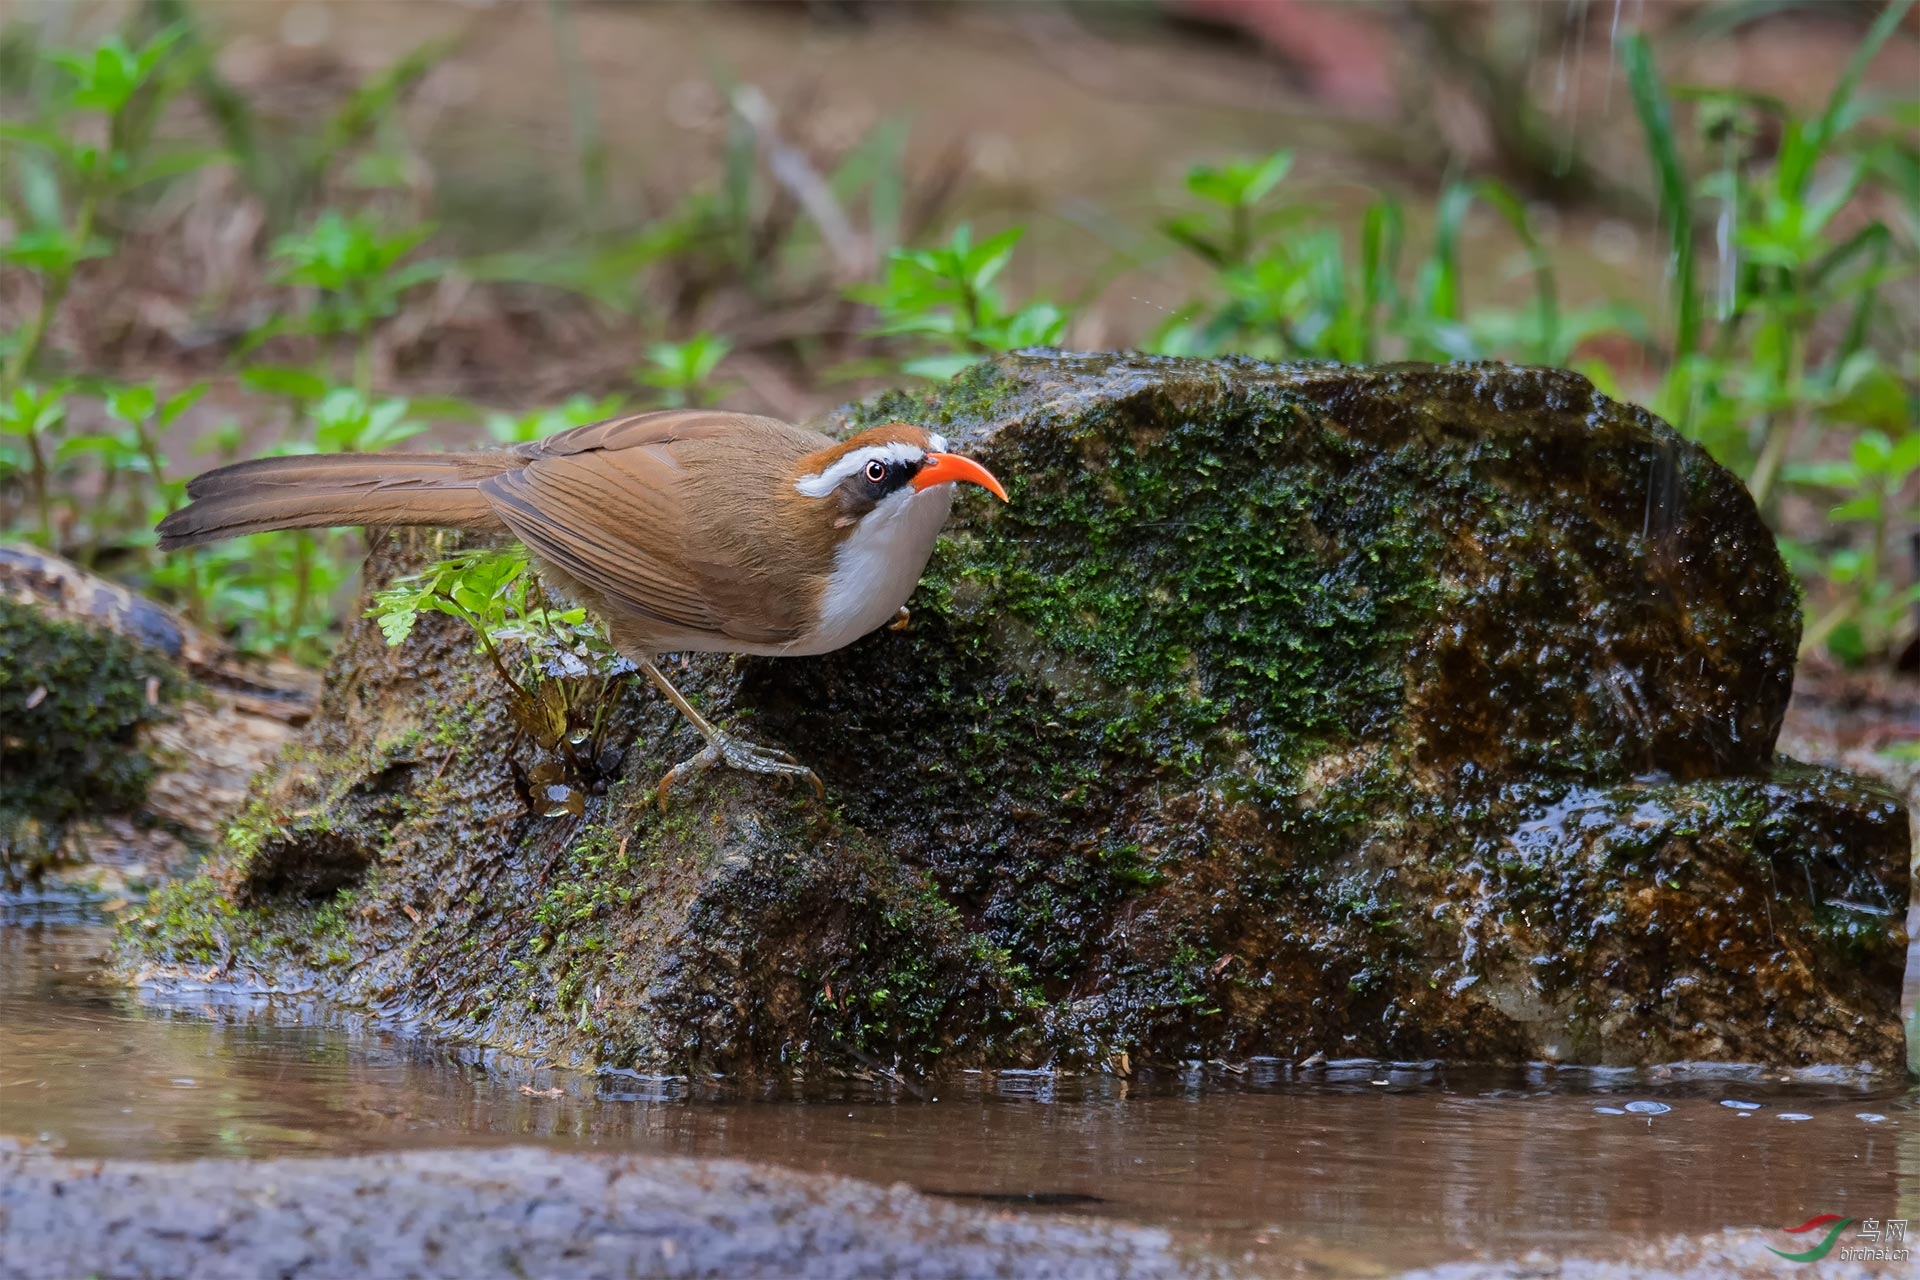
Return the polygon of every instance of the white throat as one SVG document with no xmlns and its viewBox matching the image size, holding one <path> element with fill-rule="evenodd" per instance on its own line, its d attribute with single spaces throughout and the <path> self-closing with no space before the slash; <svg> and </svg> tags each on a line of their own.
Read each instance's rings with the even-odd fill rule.
<svg viewBox="0 0 1920 1280">
<path fill-rule="evenodd" d="M 955 485 L 943 482 L 918 491 L 905 487 L 886 497 L 860 520 L 839 547 L 824 593 L 820 621 L 814 630 L 785 652 L 799 656 L 833 651 L 891 621 L 917 585 L 953 502 Z"/>
</svg>

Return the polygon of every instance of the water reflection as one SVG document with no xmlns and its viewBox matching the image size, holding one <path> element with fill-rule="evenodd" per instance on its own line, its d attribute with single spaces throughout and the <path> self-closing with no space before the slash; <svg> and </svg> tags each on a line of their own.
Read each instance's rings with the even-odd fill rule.
<svg viewBox="0 0 1920 1280">
<path fill-rule="evenodd" d="M 836 1082 L 795 1101 L 790 1090 L 710 1080 L 500 1070 L 390 1031 L 304 1024 L 226 1003 L 191 1007 L 142 1001 L 97 978 L 105 931 L 89 925 L 0 927 L 0 1134 L 76 1156 L 178 1157 L 361 1152 L 405 1147 L 516 1142 L 756 1159 L 910 1185 L 1003 1207 L 1026 1205 L 1160 1223 L 1240 1254 L 1313 1259 L 1337 1273 L 1535 1247 L 1605 1249 L 1630 1237 L 1798 1222 L 1815 1213 L 1920 1219 L 1920 1116 L 1913 1091 L 1846 1083 L 1530 1071 L 1473 1074 L 1360 1063 L 1297 1072 L 1282 1063 L 1255 1063 L 1241 1073 L 1205 1069 L 1131 1081 L 1022 1073 L 964 1076 L 920 1101 L 881 1083 Z"/>
</svg>

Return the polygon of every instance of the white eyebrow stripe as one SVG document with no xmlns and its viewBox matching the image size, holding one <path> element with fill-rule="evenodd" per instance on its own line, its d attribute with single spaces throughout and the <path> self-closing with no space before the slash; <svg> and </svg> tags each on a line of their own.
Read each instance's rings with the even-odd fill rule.
<svg viewBox="0 0 1920 1280">
<path fill-rule="evenodd" d="M 864 447 L 843 457 L 822 472 L 805 476 L 796 482 L 795 489 L 802 494 L 811 497 L 823 497 L 832 492 L 843 480 L 860 471 L 870 462 L 876 460 L 886 463 L 901 464 L 920 461 L 926 453 L 917 446 L 902 442 Z"/>
</svg>

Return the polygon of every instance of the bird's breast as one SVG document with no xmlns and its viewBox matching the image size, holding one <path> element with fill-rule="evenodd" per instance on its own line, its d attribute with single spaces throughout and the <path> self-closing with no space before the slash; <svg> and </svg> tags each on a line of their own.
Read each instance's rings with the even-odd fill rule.
<svg viewBox="0 0 1920 1280">
<path fill-rule="evenodd" d="M 940 484 L 918 492 L 909 490 L 882 503 L 858 522 L 837 548 L 822 594 L 819 623 L 786 653 L 798 656 L 824 653 L 838 649 L 890 622 L 912 593 L 923 572 L 952 503 L 954 485 Z"/>
</svg>

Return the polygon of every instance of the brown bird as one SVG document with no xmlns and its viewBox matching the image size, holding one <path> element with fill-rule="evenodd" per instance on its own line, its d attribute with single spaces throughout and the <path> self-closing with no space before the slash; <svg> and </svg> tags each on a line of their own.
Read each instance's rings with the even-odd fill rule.
<svg viewBox="0 0 1920 1280">
<path fill-rule="evenodd" d="M 601 617 L 613 645 L 632 659 L 704 737 L 708 746 L 662 778 L 660 798 L 684 771 L 718 762 L 755 772 L 804 777 L 823 795 L 817 775 L 785 754 L 766 751 L 713 725 L 693 708 L 655 664 L 662 653 L 695 651 L 802 657 L 834 651 L 896 618 L 924 569 L 960 481 L 978 484 L 1006 501 L 1005 489 L 983 466 L 949 451 L 945 438 L 905 422 L 882 424 L 841 441 L 769 418 L 711 411 L 677 410 L 616 417 L 509 449 L 485 452 L 300 455 L 257 459 L 209 471 L 188 483 L 190 504 L 159 522 L 160 546 L 168 550 L 260 531 L 319 527 L 432 525 L 511 535 L 526 545 L 553 584 Z"/>
</svg>

